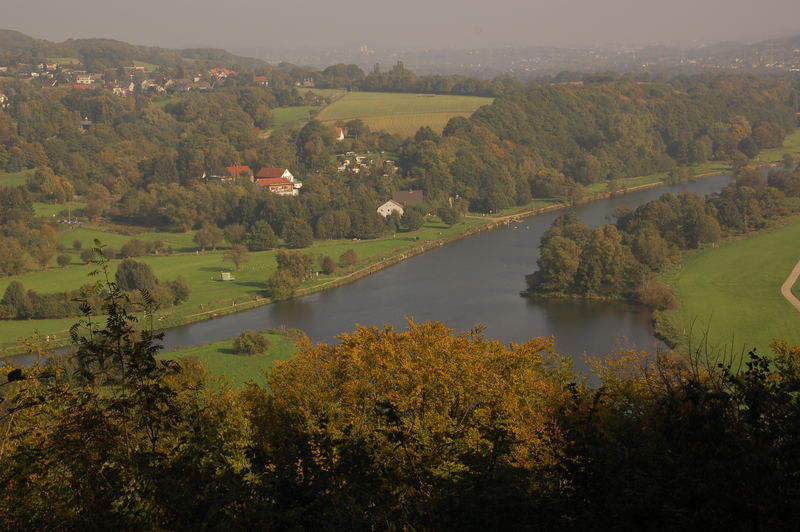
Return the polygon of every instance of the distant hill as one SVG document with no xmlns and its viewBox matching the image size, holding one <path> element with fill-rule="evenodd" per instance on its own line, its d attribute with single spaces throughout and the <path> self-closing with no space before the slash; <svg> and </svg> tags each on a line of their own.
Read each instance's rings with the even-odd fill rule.
<svg viewBox="0 0 800 532">
<path fill-rule="evenodd" d="M 95 70 L 132 65 L 135 60 L 161 66 L 175 66 L 184 61 L 207 62 L 219 66 L 228 66 L 237 65 L 247 68 L 260 68 L 269 67 L 268 63 L 262 60 L 234 55 L 222 49 L 200 48 L 181 50 L 134 45 L 117 40 L 96 38 L 88 39 L 69 39 L 60 43 L 34 38 L 14 30 L 0 29 L 0 64 L 7 62 L 40 62 L 50 58 L 74 58 L 80 60 L 89 70 Z"/>
</svg>

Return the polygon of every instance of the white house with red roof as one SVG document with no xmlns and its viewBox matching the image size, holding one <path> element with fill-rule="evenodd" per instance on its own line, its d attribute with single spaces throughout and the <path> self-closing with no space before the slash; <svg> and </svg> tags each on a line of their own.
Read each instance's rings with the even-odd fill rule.
<svg viewBox="0 0 800 532">
<path fill-rule="evenodd" d="M 289 195 L 298 196 L 302 183 L 296 180 L 289 170 L 286 168 L 266 167 L 262 167 L 256 175 L 255 182 L 259 187 L 266 189 L 273 193 L 281 195 Z"/>
</svg>

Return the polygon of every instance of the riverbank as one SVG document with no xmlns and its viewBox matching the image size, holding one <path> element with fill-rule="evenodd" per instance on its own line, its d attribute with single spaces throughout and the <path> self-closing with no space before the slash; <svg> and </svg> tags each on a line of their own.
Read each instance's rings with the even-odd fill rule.
<svg viewBox="0 0 800 532">
<path fill-rule="evenodd" d="M 780 291 L 800 257 L 797 243 L 800 239 L 800 216 L 794 216 L 757 233 L 729 238 L 717 246 L 689 252 L 684 255 L 679 265 L 661 274 L 660 279 L 673 288 L 680 305 L 677 309 L 654 313 L 655 332 L 668 343 L 685 349 L 703 347 L 707 352 L 724 354 L 738 358 L 754 347 L 760 352 L 769 352 L 770 343 L 778 337 L 792 344 L 800 344 L 800 315 Z M 747 340 L 747 345 L 741 344 L 739 338 Z"/>
<path fill-rule="evenodd" d="M 350 271 L 316 278 L 300 288 L 296 296 L 307 295 L 350 283 L 435 248 L 440 247 L 475 234 L 509 224 L 524 218 L 566 208 L 571 205 L 557 199 L 539 199 L 525 206 L 512 208 L 493 216 L 484 216 L 473 213 L 466 216 L 463 222 L 452 227 L 447 227 L 434 218 L 420 231 L 367 241 L 320 241 L 303 251 L 319 256 L 336 256 L 348 248 L 354 248 L 360 257 L 359 264 Z M 221 252 L 216 253 L 186 254 L 195 268 L 197 280 L 189 278 L 193 290 L 197 281 L 197 294 L 193 301 L 199 301 L 199 305 L 176 307 L 172 314 L 165 312 L 158 315 L 157 328 L 164 330 L 256 308 L 273 302 L 263 294 L 263 282 L 274 269 L 274 252 L 252 253 L 248 272 L 237 274 L 238 281 L 231 283 L 221 282 L 218 274 L 209 277 L 207 273 L 225 270 Z M 658 175 L 619 179 L 615 190 L 609 190 L 608 183 L 599 183 L 589 188 L 582 204 L 641 190 L 665 185 L 666 175 Z M 30 334 L 37 326 L 43 337 L 50 333 L 52 344 L 64 345 L 68 342 L 67 329 L 75 320 L 65 319 L 16 322 L 17 327 L 27 327 L 25 333 Z M 185 275 L 186 264 L 169 257 L 146 257 L 145 262 L 152 263 L 157 276 L 168 278 L 177 274 Z M 696 176 L 697 179 L 723 174 L 728 169 L 719 163 L 703 165 L 715 169 Z M 4 357 L 16 353 L 19 349 L 7 344 L 3 352 Z M 47 329 L 54 321 L 63 321 L 61 327 Z M 54 273 L 66 281 L 65 271 Z M 203 264 L 194 265 L 199 259 Z M 8 339 L 15 336 L 3 335 Z"/>
</svg>

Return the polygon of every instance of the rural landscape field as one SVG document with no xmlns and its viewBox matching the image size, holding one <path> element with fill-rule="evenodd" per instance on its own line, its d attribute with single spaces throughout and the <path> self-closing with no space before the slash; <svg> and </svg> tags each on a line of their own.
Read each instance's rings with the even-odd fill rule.
<svg viewBox="0 0 800 532">
<path fill-rule="evenodd" d="M 439 134 L 450 119 L 456 116 L 470 116 L 477 108 L 492 103 L 492 98 L 447 95 L 355 92 L 349 92 L 321 111 L 316 118 L 324 123 L 332 124 L 338 121 L 344 122 L 355 119 L 360 119 L 374 131 L 384 130 L 403 136 L 412 136 L 420 127 L 427 126 Z"/>
<path fill-rule="evenodd" d="M 706 344 L 711 353 L 725 354 L 735 360 L 741 359 L 742 352 L 754 347 L 765 354 L 774 340 L 782 339 L 792 344 L 800 344 L 800 330 L 797 310 L 780 294 L 780 287 L 800 258 L 800 219 L 796 218 L 788 224 L 749 238 L 731 241 L 720 246 L 696 252 L 685 259 L 680 269 L 670 281 L 677 289 L 683 333 L 696 349 Z"/>
</svg>

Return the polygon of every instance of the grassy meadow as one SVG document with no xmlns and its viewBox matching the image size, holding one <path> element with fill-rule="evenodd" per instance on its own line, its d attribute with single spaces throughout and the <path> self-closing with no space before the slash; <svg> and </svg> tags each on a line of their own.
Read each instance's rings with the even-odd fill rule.
<svg viewBox="0 0 800 532">
<path fill-rule="evenodd" d="M 676 312 L 684 330 L 677 331 L 688 336 L 691 331 L 693 345 L 697 347 L 707 331 L 707 344 L 714 352 L 724 350 L 738 357 L 754 346 L 764 354 L 774 338 L 784 339 L 791 344 L 800 344 L 800 314 L 781 296 L 780 287 L 800 257 L 800 218 L 795 218 L 786 225 L 749 237 L 731 241 L 715 248 L 708 248 L 688 255 L 679 270 L 667 275 L 667 280 L 676 290 L 681 306 Z"/>
<path fill-rule="evenodd" d="M 346 91 L 339 89 L 326 89 L 303 87 L 298 87 L 297 92 L 302 96 L 310 92 L 322 97 L 327 98 L 335 98 L 346 93 Z"/>
<path fill-rule="evenodd" d="M 215 251 L 199 252 L 192 241 L 193 233 L 141 232 L 135 235 L 126 235 L 88 227 L 62 229 L 60 236 L 66 252 L 72 259 L 72 263 L 64 268 L 51 266 L 47 270 L 33 271 L 10 278 L 0 278 L 0 295 L 4 292 L 9 283 L 14 280 L 22 282 L 25 288 L 42 293 L 49 293 L 76 289 L 95 280 L 88 275 L 95 267 L 83 263 L 73 245 L 74 240 L 81 241 L 83 250 L 91 246 L 95 238 L 119 251 L 123 244 L 134 237 L 143 240 L 160 240 L 173 248 L 173 253 L 139 257 L 150 266 L 160 280 L 174 280 L 180 275 L 186 278 L 192 293 L 186 303 L 173 308 L 160 310 L 156 316 L 158 327 L 165 328 L 259 305 L 268 302 L 264 283 L 276 270 L 275 250 L 249 253 L 248 260 L 234 276 L 234 281 L 221 281 L 221 273 L 233 271 L 232 263 L 223 261 L 224 247 Z M 327 255 L 337 261 L 341 254 L 352 248 L 359 258 L 354 266 L 336 271 L 330 275 L 320 275 L 302 285 L 298 293 L 307 293 L 328 285 L 333 286 L 347 281 L 350 274 L 429 242 L 452 237 L 466 230 L 490 223 L 485 219 L 468 219 L 450 228 L 432 216 L 421 230 L 370 240 L 328 240 L 315 242 L 312 246 L 300 251 L 315 255 L 320 261 Z M 0 320 L 0 353 L 12 351 L 19 345 L 19 338 L 30 336 L 36 328 L 43 335 L 55 335 L 63 339 L 76 318 L 36 320 Z M 109 270 L 112 277 L 121 258 L 109 262 Z"/>
<path fill-rule="evenodd" d="M 362 120 L 373 130 L 386 130 L 391 133 L 407 136 L 412 136 L 421 126 L 429 126 L 440 134 L 450 118 L 457 116 L 469 116 L 477 109 L 492 102 L 492 98 L 463 96 L 370 92 L 350 92 L 322 110 L 316 118 L 325 123 L 332 123 L 336 121 L 346 121 L 358 118 Z"/>
<path fill-rule="evenodd" d="M 782 163 L 784 154 L 788 153 L 796 158 L 800 158 L 800 127 L 796 131 L 786 136 L 782 147 L 763 150 L 760 154 L 760 160 L 766 163 Z"/>
<path fill-rule="evenodd" d="M 272 109 L 271 108 L 272 120 L 271 128 L 277 128 L 287 124 L 301 123 L 309 119 L 309 113 L 318 108 L 314 106 L 298 106 L 296 107 L 284 107 Z"/>
<path fill-rule="evenodd" d="M 265 373 L 271 369 L 275 362 L 289 360 L 296 354 L 297 347 L 293 341 L 285 335 L 274 332 L 265 332 L 264 336 L 269 340 L 270 346 L 266 353 L 257 355 L 241 355 L 234 352 L 232 339 L 186 348 L 179 349 L 158 355 L 163 359 L 176 359 L 191 358 L 203 363 L 212 377 L 225 378 L 235 385 L 240 386 L 249 381 L 255 382 L 262 386 L 266 385 Z"/>
<path fill-rule="evenodd" d="M 33 174 L 35 170 L 26 170 L 18 172 L 0 172 L 0 186 L 18 186 L 25 185 L 27 177 Z"/>
</svg>

